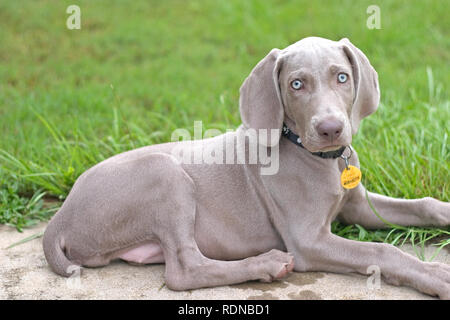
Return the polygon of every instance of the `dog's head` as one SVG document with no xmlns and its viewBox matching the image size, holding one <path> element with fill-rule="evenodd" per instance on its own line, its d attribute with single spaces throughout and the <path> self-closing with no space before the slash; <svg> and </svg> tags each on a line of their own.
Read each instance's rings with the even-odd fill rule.
<svg viewBox="0 0 450 320">
<path fill-rule="evenodd" d="M 330 151 L 351 144 L 352 134 L 356 134 L 361 119 L 371 114 L 377 109 L 380 97 L 377 73 L 371 65 L 366 56 L 347 39 L 343 39 L 338 42 L 316 37 L 309 37 L 302 40 L 282 50 L 274 49 L 262 60 L 258 63 L 244 82 L 240 90 L 240 111 L 244 127 L 256 129 L 281 129 L 283 121 L 300 137 L 305 148 L 311 152 Z M 276 139 L 271 139 L 273 145 L 278 142 L 279 135 Z"/>
</svg>

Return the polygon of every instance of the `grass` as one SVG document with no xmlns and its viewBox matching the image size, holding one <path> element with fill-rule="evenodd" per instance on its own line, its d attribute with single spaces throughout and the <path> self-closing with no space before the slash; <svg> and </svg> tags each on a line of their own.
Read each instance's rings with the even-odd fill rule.
<svg viewBox="0 0 450 320">
<path fill-rule="evenodd" d="M 449 202 L 449 160 L 448 127 L 450 108 L 447 91 L 450 72 L 450 21 L 446 18 L 447 1 L 376 1 L 381 10 L 381 30 L 366 29 L 366 9 L 374 1 L 237 1 L 133 1 L 75 1 L 81 7 L 82 30 L 65 29 L 66 9 L 73 1 L 25 0 L 20 2 L 0 1 L 0 149 L 0 223 L 11 225 L 19 230 L 50 217 L 55 209 L 45 205 L 44 199 L 64 199 L 78 176 L 89 167 L 112 155 L 141 146 L 169 141 L 172 131 L 178 127 L 192 130 L 193 120 L 202 120 L 206 128 L 236 128 L 240 122 L 238 110 L 238 88 L 254 65 L 273 47 L 281 48 L 303 37 L 314 35 L 335 39 L 347 37 L 367 54 L 379 75 L 382 95 L 380 107 L 376 114 L 364 120 L 353 144 L 360 158 L 364 184 L 372 191 L 395 197 L 414 198 L 430 196 Z M 360 226 L 345 226 L 335 222 L 332 229 L 341 236 L 362 241 L 384 241 L 399 245 L 406 241 L 420 245 L 443 236 L 440 245 L 448 243 L 448 229 L 400 229 L 391 225 L 388 230 L 365 230 Z"/>
<path fill-rule="evenodd" d="M 0 224 L 5 224 L 14 227 L 20 232 L 24 228 L 35 225 L 38 221 L 46 221 L 55 213 L 58 208 L 58 205 L 49 206 L 44 204 L 43 197 L 46 192 L 36 192 L 29 198 L 23 197 L 18 194 L 18 184 L 13 182 L 7 185 L 2 185 L 0 189 L 0 204 L 1 202 L 0 211 L 1 212 L 0 219 Z"/>
</svg>

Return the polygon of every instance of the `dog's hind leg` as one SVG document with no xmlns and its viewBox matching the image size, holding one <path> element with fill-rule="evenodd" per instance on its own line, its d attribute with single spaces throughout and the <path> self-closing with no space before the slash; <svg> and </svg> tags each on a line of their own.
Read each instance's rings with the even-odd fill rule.
<svg viewBox="0 0 450 320">
<path fill-rule="evenodd" d="M 179 234 L 163 244 L 163 247 L 166 264 L 165 279 L 167 287 L 173 290 L 184 290 L 240 283 L 252 280 L 260 280 L 264 282 L 269 282 L 283 277 L 293 270 L 294 266 L 293 256 L 291 254 L 274 249 L 266 253 L 240 260 L 232 261 L 222 261 L 210 259 L 204 256 L 200 251 L 192 235 L 187 235 Z"/>
<path fill-rule="evenodd" d="M 128 214 L 122 221 L 128 222 L 127 229 L 133 230 L 133 237 L 144 239 L 140 243 L 123 251 L 114 253 L 114 257 L 136 263 L 158 263 L 165 262 L 166 266 L 165 276 L 167 286 L 171 289 L 180 290 L 231 284 L 254 280 L 270 281 L 282 277 L 293 269 L 293 255 L 277 250 L 273 250 L 263 254 L 237 261 L 219 261 L 205 257 L 200 250 L 194 238 L 196 208 L 197 204 L 195 183 L 176 159 L 168 154 L 155 153 L 150 156 L 127 162 L 129 172 L 122 173 L 117 179 L 128 185 L 128 190 L 133 190 L 124 197 L 133 204 L 134 214 L 131 219 Z"/>
<path fill-rule="evenodd" d="M 180 172 L 175 167 L 172 173 L 178 171 L 176 179 L 172 179 L 173 183 L 170 189 L 171 197 L 170 202 L 164 203 L 163 208 L 159 207 L 158 214 L 160 224 L 156 233 L 162 248 L 166 265 L 165 278 L 167 287 L 174 290 L 183 290 L 239 283 L 254 280 L 271 281 L 282 277 L 294 269 L 293 255 L 275 249 L 257 256 L 235 261 L 223 261 L 215 260 L 205 257 L 200 250 L 195 240 L 194 233 L 196 204 L 194 183 L 184 171 Z"/>
</svg>

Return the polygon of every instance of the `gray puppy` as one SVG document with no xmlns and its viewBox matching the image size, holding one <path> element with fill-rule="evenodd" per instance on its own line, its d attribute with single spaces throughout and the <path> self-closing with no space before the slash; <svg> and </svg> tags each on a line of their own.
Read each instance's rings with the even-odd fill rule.
<svg viewBox="0 0 450 320">
<path fill-rule="evenodd" d="M 73 266 L 98 267 L 118 258 L 139 264 L 166 263 L 165 281 L 173 291 L 232 284 L 252 280 L 270 281 L 281 278 L 291 271 L 317 271 L 367 274 L 368 266 L 377 265 L 388 284 L 411 286 L 428 294 L 450 299 L 450 266 L 439 263 L 424 262 L 388 244 L 358 242 L 341 238 L 331 233 L 330 224 L 335 218 L 347 223 L 357 223 L 367 228 L 384 228 L 384 224 L 372 212 L 365 197 L 365 188 L 359 183 L 353 190 L 341 186 L 341 174 L 347 166 L 341 157 L 347 158 L 353 134 L 357 132 L 360 120 L 376 111 L 380 97 L 377 74 L 364 54 L 346 39 L 335 41 L 312 37 L 302 40 L 282 50 L 274 49 L 258 63 L 241 87 L 240 110 L 243 123 L 236 131 L 212 138 L 190 142 L 184 141 L 149 146 L 117 155 L 94 166 L 79 177 L 62 207 L 48 225 L 43 242 L 45 255 L 52 269 L 60 275 L 70 276 Z M 258 142 L 270 154 L 277 154 L 279 166 L 276 174 L 262 175 L 262 163 L 221 164 L 185 163 L 175 156 L 173 150 L 180 147 L 186 152 L 200 148 L 231 150 L 243 143 L 246 154 L 251 148 L 247 133 L 248 129 L 269 130 L 268 140 Z M 395 199 L 368 192 L 376 209 L 389 221 L 401 225 L 432 226 L 446 226 L 450 224 L 450 204 L 430 198 L 411 200 Z M 354 152 L 347 164 L 359 167 L 358 157 Z"/>
</svg>

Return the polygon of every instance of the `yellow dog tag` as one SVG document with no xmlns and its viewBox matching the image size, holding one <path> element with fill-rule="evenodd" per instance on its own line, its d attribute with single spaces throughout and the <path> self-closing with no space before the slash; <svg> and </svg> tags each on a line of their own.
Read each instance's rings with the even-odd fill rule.
<svg viewBox="0 0 450 320">
<path fill-rule="evenodd" d="M 344 169 L 341 175 L 341 185 L 346 189 L 352 189 L 354 188 L 360 183 L 362 176 L 360 169 L 352 165 L 348 165 L 348 166 L 349 167 Z"/>
</svg>

